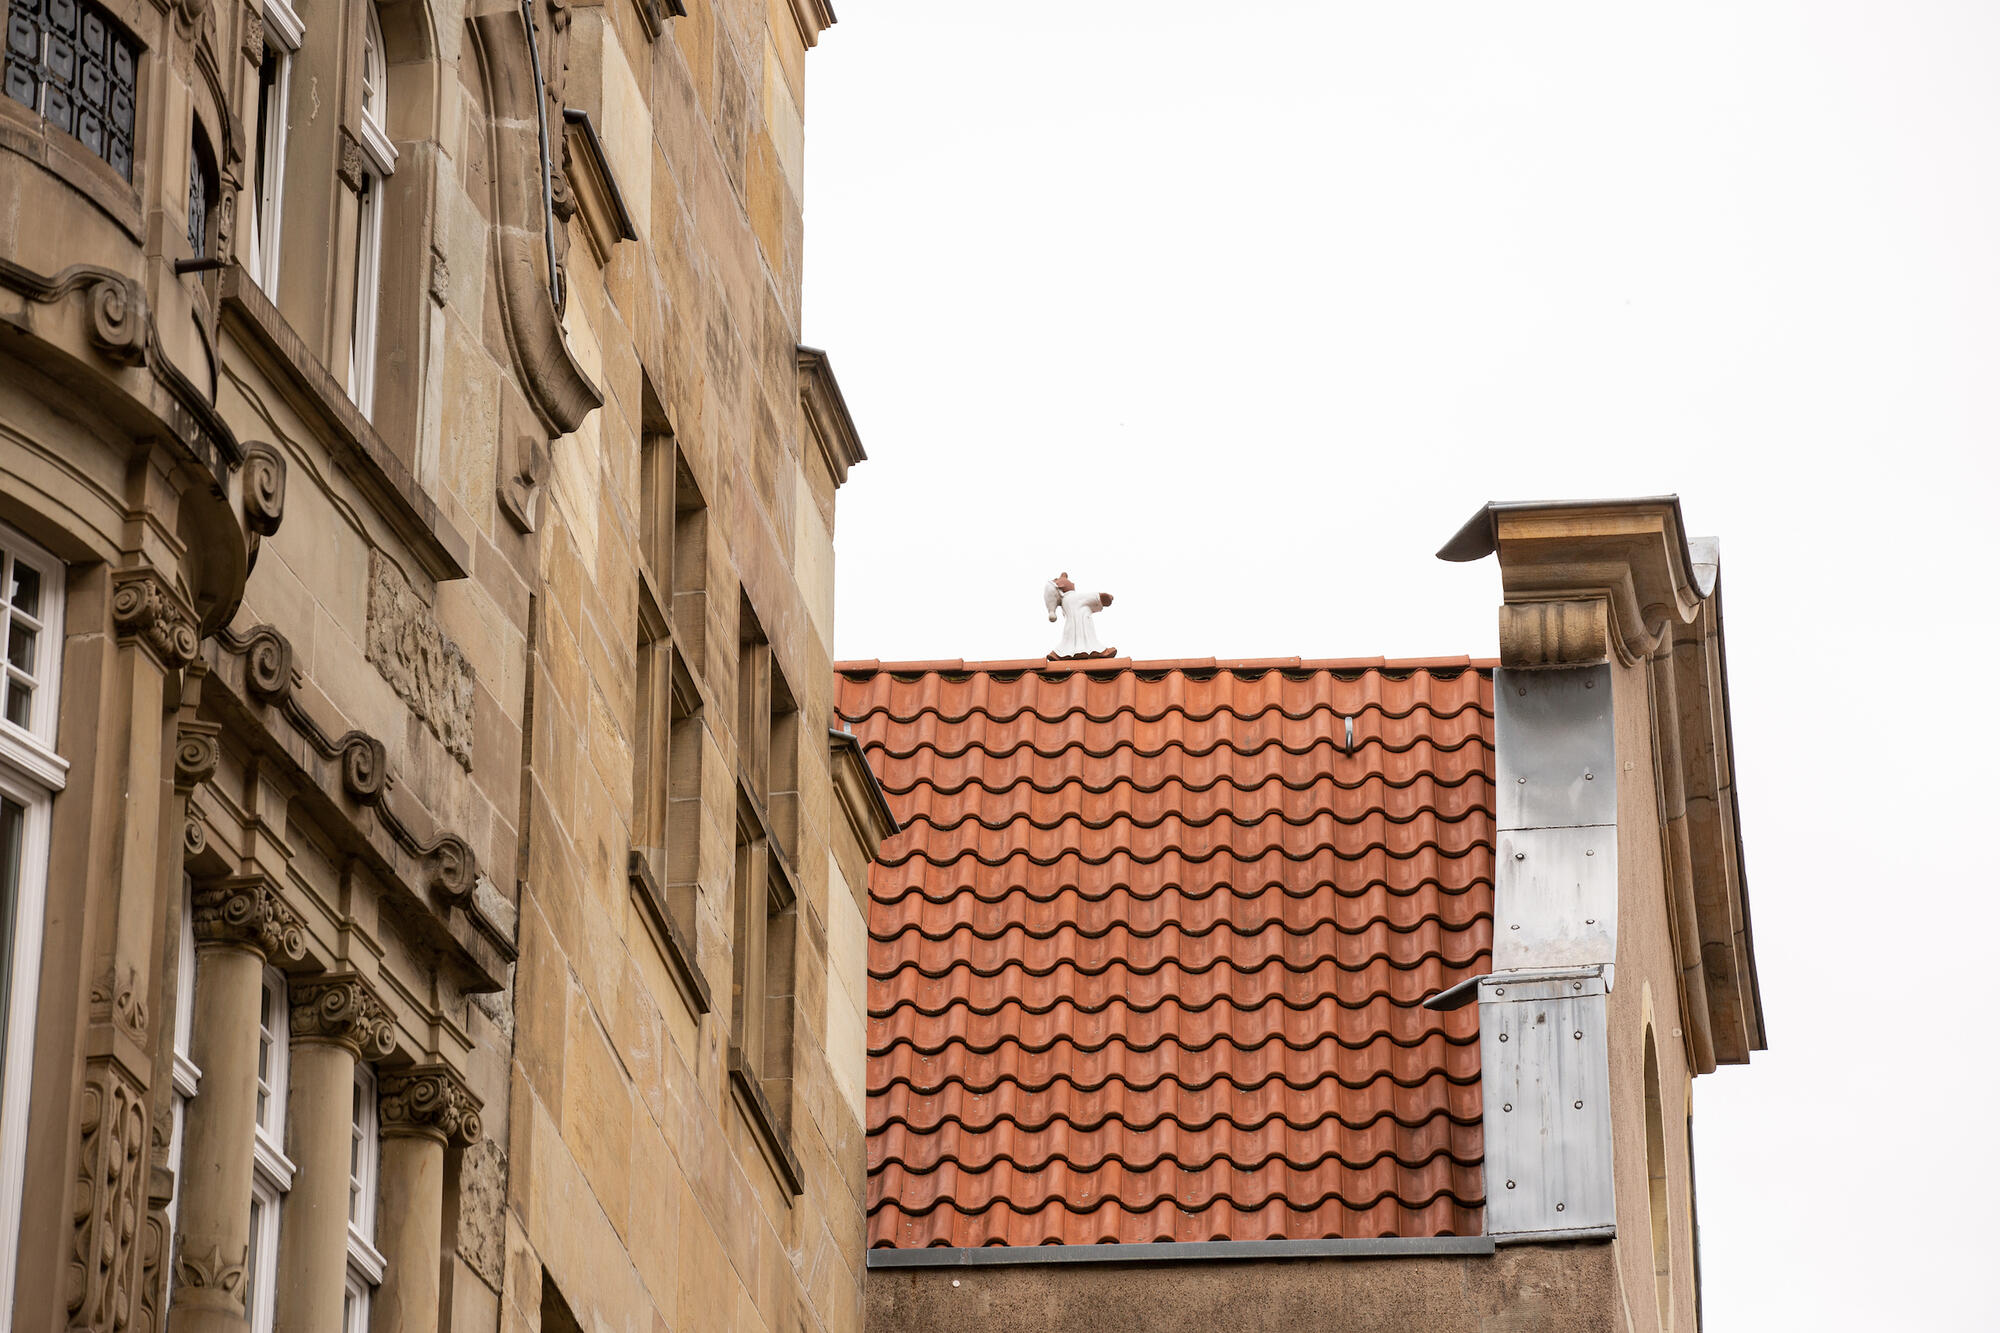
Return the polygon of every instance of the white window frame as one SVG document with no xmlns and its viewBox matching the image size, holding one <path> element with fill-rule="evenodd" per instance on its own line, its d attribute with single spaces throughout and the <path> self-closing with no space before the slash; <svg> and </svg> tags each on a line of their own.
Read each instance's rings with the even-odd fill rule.
<svg viewBox="0 0 2000 1333">
<path fill-rule="evenodd" d="M 12 959 L 8 973 L 4 1067 L 0 1067 L 0 1233 L 8 1243 L 0 1245 L 0 1293 L 14 1291 L 18 1248 L 11 1243 L 19 1231 L 26 1162 L 26 1142 L 53 800 L 66 784 L 67 765 L 53 750 L 59 700 L 66 567 L 7 525 L 0 528 L 0 622 L 11 618 L 12 565 L 17 562 L 40 574 L 42 596 L 35 617 L 38 638 L 29 674 L 36 684 L 25 729 L 0 719 L 0 792 L 24 811 L 20 868 L 16 888 Z M 0 1333 L 10 1330 L 13 1301 L 0 1301 Z M 9 626 L 0 623 L 0 663 L 4 663 L 4 638 Z"/>
<path fill-rule="evenodd" d="M 386 1274 L 386 1260 L 374 1244 L 380 1162 L 380 1143 L 376 1079 L 370 1066 L 357 1062 L 354 1086 L 354 1114 L 351 1119 L 351 1150 L 349 1180 L 348 1273 L 347 1318 L 358 1327 L 348 1333 L 367 1333 L 372 1292 Z"/>
<path fill-rule="evenodd" d="M 191 1059 L 191 1038 L 193 1023 L 196 950 L 193 927 L 193 878 L 184 873 L 174 1023 L 173 1058 L 171 1076 L 173 1091 L 169 1165 L 177 1184 L 168 1206 L 170 1244 L 178 1238 L 178 1210 L 183 1191 L 179 1186 L 189 1104 L 198 1094 L 201 1072 Z M 173 1282 L 165 1283 L 167 1304 L 171 1305 Z"/>
<path fill-rule="evenodd" d="M 386 130 L 387 70 L 385 46 L 376 5 L 367 2 L 360 62 L 362 85 L 359 143 L 366 161 L 362 179 L 358 225 L 353 313 L 348 366 L 349 396 L 364 416 L 372 416 L 379 320 L 384 186 L 396 165 L 397 153 Z"/>
<path fill-rule="evenodd" d="M 253 1213 L 249 1242 L 251 1265 L 246 1307 L 250 1333 L 271 1333 L 274 1325 L 278 1245 L 284 1195 L 290 1190 L 296 1168 L 284 1152 L 289 1066 L 289 987 L 284 973 L 266 965 L 260 989 L 259 1037 L 260 1055 L 268 1051 L 258 1089 L 265 1099 L 264 1112 L 256 1117 L 253 1138 Z M 264 1008 L 269 1003 L 274 1021 L 266 1022 Z"/>
<path fill-rule="evenodd" d="M 265 44 L 274 54 L 277 67 L 275 82 L 267 95 L 273 104 L 264 108 L 264 141 L 258 145 L 263 179 L 260 191 L 253 182 L 250 192 L 253 224 L 248 228 L 248 265 L 255 280 L 268 296 L 275 298 L 279 272 L 284 200 L 284 178 L 289 126 L 287 121 L 290 81 L 294 58 L 303 42 L 306 29 L 288 0 L 265 0 L 263 7 Z"/>
</svg>

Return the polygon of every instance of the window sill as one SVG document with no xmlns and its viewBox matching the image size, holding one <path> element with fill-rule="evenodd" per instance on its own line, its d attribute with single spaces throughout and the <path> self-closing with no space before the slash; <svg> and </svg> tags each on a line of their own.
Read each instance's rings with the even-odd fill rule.
<svg viewBox="0 0 2000 1333">
<path fill-rule="evenodd" d="M 676 985 L 693 1012 L 698 1015 L 712 1010 L 711 991 L 698 965 L 695 940 L 682 931 L 663 891 L 655 879 L 644 853 L 634 849 L 628 855 L 628 880 L 633 896 L 639 903 L 659 953 L 666 962 Z"/>
<path fill-rule="evenodd" d="M 778 1124 L 775 1113 L 764 1093 L 756 1073 L 746 1062 L 740 1047 L 731 1043 L 727 1058 L 730 1087 L 736 1103 L 750 1126 L 767 1161 L 779 1181 L 793 1197 L 803 1196 L 804 1190 L 801 1167 L 789 1144 L 788 1137 Z"/>
<path fill-rule="evenodd" d="M 291 392 L 294 405 L 302 406 L 346 473 L 362 488 L 435 581 L 466 578 L 471 547 L 443 515 L 322 363 L 309 351 L 241 263 L 233 263 L 221 274 L 220 297 L 223 325 L 262 355 L 267 373 L 274 373 Z"/>
</svg>

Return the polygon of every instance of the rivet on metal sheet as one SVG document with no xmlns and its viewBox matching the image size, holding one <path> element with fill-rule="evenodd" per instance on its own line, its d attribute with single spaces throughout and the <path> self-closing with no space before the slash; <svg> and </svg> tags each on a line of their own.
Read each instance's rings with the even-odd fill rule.
<svg viewBox="0 0 2000 1333">
<path fill-rule="evenodd" d="M 1595 925 L 1595 918 L 1586 918 L 1585 923 L 1587 925 Z M 1573 989 L 1580 989 L 1580 983 L 1573 983 Z"/>
<path fill-rule="evenodd" d="M 1506 1187 L 1510 1190 L 1516 1188 L 1516 1182 L 1512 1180 L 1508 1180 L 1506 1183 Z"/>
<path fill-rule="evenodd" d="M 1594 856 L 1594 849 L 1586 849 L 1585 854 L 1588 857 Z"/>
<path fill-rule="evenodd" d="M 1525 687 L 1519 687 L 1516 693 L 1521 696 L 1525 696 L 1527 692 Z"/>
<path fill-rule="evenodd" d="M 1579 1029 L 1573 1033 L 1574 1038 L 1578 1040 L 1582 1039 L 1584 1034 Z"/>
<path fill-rule="evenodd" d="M 1501 996 L 1505 994 L 1505 989 L 1503 988 L 1496 987 L 1494 992 L 1496 996 Z"/>
<path fill-rule="evenodd" d="M 1583 777 L 1588 781 L 1594 780 L 1594 773 L 1587 770 Z"/>
<path fill-rule="evenodd" d="M 1515 858 L 1517 861 L 1521 861 L 1525 859 L 1525 852 L 1515 852 Z"/>
<path fill-rule="evenodd" d="M 1582 982 L 1576 981 L 1572 983 L 1572 990 L 1580 990 Z M 1586 924 L 1594 924 L 1594 919 L 1587 919 Z"/>
<path fill-rule="evenodd" d="M 1524 776 L 1517 777 L 1517 784 L 1525 785 L 1528 779 Z"/>
<path fill-rule="evenodd" d="M 1503 1103 L 1503 1111 L 1507 1112 L 1511 1112 L 1511 1103 Z"/>
<path fill-rule="evenodd" d="M 1556 1211 L 1560 1212 L 1565 1210 L 1565 1205 L 1563 1202 L 1559 1202 L 1555 1205 Z"/>
<path fill-rule="evenodd" d="M 1573 1104 L 1574 1108 L 1579 1110 L 1583 1108 L 1583 1104 L 1582 1100 L 1576 1100 Z"/>
<path fill-rule="evenodd" d="M 1594 680 L 1586 679 L 1585 684 L 1586 689 L 1594 688 Z"/>
<path fill-rule="evenodd" d="M 1515 930 L 1517 931 L 1522 927 L 1517 923 L 1510 925 L 1510 930 Z"/>
<path fill-rule="evenodd" d="M 1498 1035 L 1498 1040 L 1503 1043 L 1509 1041 L 1509 1036 L 1505 1032 Z"/>
</svg>

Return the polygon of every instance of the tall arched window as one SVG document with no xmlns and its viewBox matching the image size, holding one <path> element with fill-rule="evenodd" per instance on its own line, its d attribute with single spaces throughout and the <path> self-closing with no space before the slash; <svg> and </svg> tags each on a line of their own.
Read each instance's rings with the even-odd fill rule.
<svg viewBox="0 0 2000 1333">
<path fill-rule="evenodd" d="M 387 63 L 381 25 L 374 4 L 366 5 L 365 26 L 360 72 L 360 143 L 366 162 L 361 185 L 348 382 L 350 397 L 365 415 L 372 413 L 381 276 L 383 182 L 393 172 L 397 154 L 387 132 Z"/>
</svg>

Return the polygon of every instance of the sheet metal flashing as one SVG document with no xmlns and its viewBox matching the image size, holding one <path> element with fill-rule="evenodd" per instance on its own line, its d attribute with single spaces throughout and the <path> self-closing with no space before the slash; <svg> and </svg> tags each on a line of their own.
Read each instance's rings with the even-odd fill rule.
<svg viewBox="0 0 2000 1333">
<path fill-rule="evenodd" d="M 977 1247 L 877 1248 L 867 1251 L 868 1269 L 891 1269 L 1080 1264 L 1146 1264 L 1340 1258 L 1406 1258 L 1492 1255 L 1497 1244 L 1491 1236 L 1446 1236 L 1296 1240 L 1262 1240 Z"/>
</svg>

